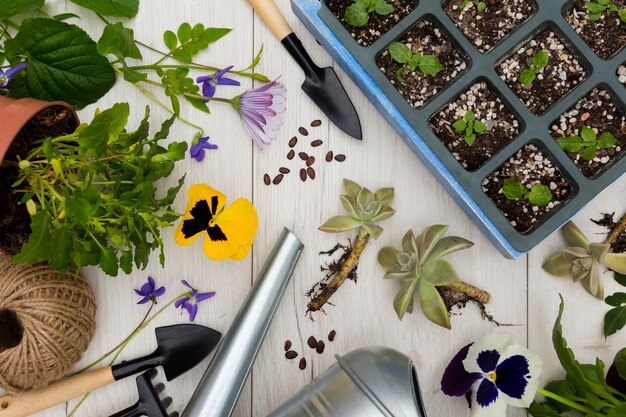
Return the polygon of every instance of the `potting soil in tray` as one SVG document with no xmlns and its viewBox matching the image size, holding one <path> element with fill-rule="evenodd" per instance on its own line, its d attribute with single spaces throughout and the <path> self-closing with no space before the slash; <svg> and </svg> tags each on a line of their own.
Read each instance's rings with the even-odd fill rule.
<svg viewBox="0 0 626 417">
<path fill-rule="evenodd" d="M 362 46 L 323 0 L 291 0 L 297 15 L 389 121 L 465 210 L 505 255 L 516 258 L 531 249 L 562 225 L 598 194 L 626 173 L 626 160 L 623 156 L 626 62 L 625 38 L 620 35 L 626 23 L 616 24 L 614 13 L 586 25 L 616 25 L 610 36 L 578 27 L 568 18 L 581 2 L 569 0 L 485 0 L 479 11 L 477 0 L 461 10 L 461 0 L 418 1 L 409 14 L 367 47 Z M 558 176 L 545 179 L 555 196 L 552 204 L 534 209 L 525 207 L 532 216 L 526 218 L 512 207 L 519 206 L 524 215 L 524 204 L 500 201 L 502 188 L 487 184 L 505 172 L 530 150 L 542 159 L 543 168 Z M 599 135 L 608 130 L 616 137 L 616 146 L 599 150 L 590 162 L 562 149 L 557 141 L 562 136 L 579 134 L 583 126 L 589 126 Z M 402 42 L 414 54 L 435 55 L 444 68 L 435 75 L 427 75 L 416 65 L 414 71 L 392 60 L 387 51 L 392 42 Z M 455 128 L 454 124 L 465 116 L 469 109 L 480 124 L 471 147 L 466 140 L 469 133 Z M 534 68 L 532 60 L 542 50 L 549 55 L 546 67 Z M 533 70 L 536 76 L 531 84 L 521 85 L 520 76 L 525 69 Z M 612 48 L 605 59 L 600 58 L 608 42 Z M 530 177 L 525 180 L 528 185 L 544 179 Z M 594 52 L 593 45 L 604 45 Z M 583 39 L 585 32 L 592 38 Z"/>
</svg>

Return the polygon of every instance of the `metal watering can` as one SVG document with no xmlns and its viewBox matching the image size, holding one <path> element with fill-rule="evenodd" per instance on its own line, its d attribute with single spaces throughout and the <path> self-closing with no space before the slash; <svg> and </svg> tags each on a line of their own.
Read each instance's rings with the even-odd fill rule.
<svg viewBox="0 0 626 417">
<path fill-rule="evenodd" d="M 380 347 L 357 349 L 343 357 L 337 356 L 337 362 L 268 417 L 425 417 L 417 376 L 410 358 L 392 349 Z M 303 247 L 299 239 L 285 228 L 227 333 L 183 413 L 181 417 L 227 417 L 231 415 L 285 288 L 291 276 Z"/>
</svg>

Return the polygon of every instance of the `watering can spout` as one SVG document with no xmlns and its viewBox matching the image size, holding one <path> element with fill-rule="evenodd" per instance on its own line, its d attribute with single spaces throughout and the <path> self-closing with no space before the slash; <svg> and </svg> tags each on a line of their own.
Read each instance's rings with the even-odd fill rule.
<svg viewBox="0 0 626 417">
<path fill-rule="evenodd" d="M 227 417 L 231 415 L 265 335 L 286 286 L 291 276 L 303 247 L 299 239 L 288 229 L 284 229 L 277 243 L 266 261 L 253 286 L 222 342 L 181 417 Z"/>
</svg>

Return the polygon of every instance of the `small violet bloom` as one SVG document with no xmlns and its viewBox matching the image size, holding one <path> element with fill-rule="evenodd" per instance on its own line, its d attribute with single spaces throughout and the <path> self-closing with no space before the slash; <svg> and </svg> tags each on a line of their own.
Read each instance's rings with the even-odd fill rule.
<svg viewBox="0 0 626 417">
<path fill-rule="evenodd" d="M 213 150 L 218 149 L 218 145 L 208 143 L 210 137 L 202 137 L 198 139 L 197 143 L 192 143 L 190 150 L 190 156 L 200 162 L 205 158 L 205 150 L 208 149 Z"/>
<path fill-rule="evenodd" d="M 191 289 L 191 296 L 186 296 L 181 298 L 175 302 L 175 308 L 179 308 L 187 310 L 190 316 L 190 321 L 193 322 L 196 316 L 198 309 L 198 303 L 213 297 L 216 293 L 214 292 L 200 293 L 194 288 L 185 280 L 181 280 L 182 284 Z"/>
<path fill-rule="evenodd" d="M 538 390 L 538 379 L 542 370 L 542 361 L 538 356 L 517 343 L 513 335 L 507 334 L 490 334 L 477 342 L 464 347 L 453 359 L 445 371 L 441 383 L 441 389 L 448 396 L 467 396 L 471 405 L 471 417 L 500 417 L 505 416 L 508 405 L 525 408 L 530 406 Z"/>
<path fill-rule="evenodd" d="M 157 288 L 154 280 L 150 275 L 147 282 L 143 284 L 139 290 L 137 289 L 134 290 L 138 295 L 144 297 L 136 304 L 144 304 L 150 301 L 154 301 L 155 305 L 157 303 L 156 299 L 164 294 L 166 291 L 165 287 L 161 286 L 162 287 Z"/>
<path fill-rule="evenodd" d="M 7 70 L 6 72 L 0 69 L 0 89 L 4 89 L 8 88 L 9 81 L 14 75 L 26 68 L 27 64 L 24 62 L 17 65 Z"/>
<path fill-rule="evenodd" d="M 197 78 L 196 82 L 202 84 L 202 90 L 203 96 L 208 97 L 212 97 L 216 94 L 217 85 L 221 85 L 240 86 L 240 82 L 223 76 L 224 74 L 231 70 L 234 66 L 229 66 L 211 76 L 202 76 Z M 204 100 L 202 101 L 206 102 L 209 100 Z"/>
<path fill-rule="evenodd" d="M 286 108 L 285 104 L 286 100 L 286 88 L 281 82 L 275 80 L 258 88 L 250 90 L 241 95 L 234 98 L 231 102 L 232 106 L 240 115 L 246 128 L 256 145 L 260 148 L 265 144 L 269 144 L 276 138 L 277 132 L 282 124 L 279 114 L 285 112 Z"/>
</svg>

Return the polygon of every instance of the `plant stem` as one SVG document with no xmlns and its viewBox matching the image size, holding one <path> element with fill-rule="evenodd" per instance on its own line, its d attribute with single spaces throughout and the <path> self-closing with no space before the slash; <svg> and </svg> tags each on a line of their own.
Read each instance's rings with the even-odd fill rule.
<svg viewBox="0 0 626 417">
<path fill-rule="evenodd" d="M 307 304 L 308 312 L 312 312 L 321 310 L 331 297 L 340 287 L 345 281 L 350 273 L 357 265 L 360 257 L 370 238 L 370 234 L 363 230 L 360 230 L 358 237 L 348 257 L 337 274 L 323 289 L 316 297 Z"/>
<path fill-rule="evenodd" d="M 550 398 L 560 403 L 568 406 L 588 416 L 598 415 L 595 411 L 589 408 L 583 406 L 575 402 L 569 400 L 563 397 L 540 388 L 537 392 L 547 398 Z"/>
<path fill-rule="evenodd" d="M 491 297 L 489 293 L 481 289 L 471 285 L 462 281 L 460 281 L 447 285 L 447 286 L 457 291 L 465 294 L 471 298 L 485 304 L 489 303 Z"/>
<path fill-rule="evenodd" d="M 209 97 L 197 94 L 186 92 L 181 93 L 185 96 L 201 100 L 212 101 L 222 102 L 231 104 L 231 99 L 222 98 L 218 97 Z M 156 86 L 160 88 L 164 88 L 163 84 L 148 79 L 141 81 L 155 86 Z"/>
<path fill-rule="evenodd" d="M 607 237 L 605 241 L 610 247 L 619 236 L 626 228 L 626 214 L 624 214 L 620 220 Z"/>
</svg>

